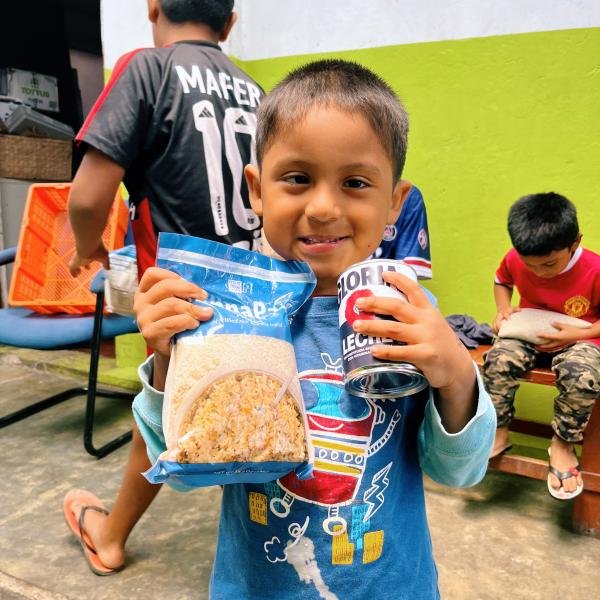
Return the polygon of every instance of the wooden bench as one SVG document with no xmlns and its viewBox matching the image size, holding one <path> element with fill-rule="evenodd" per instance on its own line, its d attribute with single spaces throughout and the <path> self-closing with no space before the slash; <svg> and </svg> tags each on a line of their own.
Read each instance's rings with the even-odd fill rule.
<svg viewBox="0 0 600 600">
<path fill-rule="evenodd" d="M 584 491 L 574 500 L 573 527 L 577 532 L 600 537 L 600 402 L 596 402 L 589 422 L 584 433 L 580 463 L 584 482 Z M 492 458 L 489 462 L 489 468 L 505 472 L 546 481 L 548 472 L 548 465 L 547 461 L 516 454 L 511 451 Z M 526 421 L 514 417 L 510 425 L 510 431 L 551 439 L 554 430 L 548 425 Z M 555 386 L 555 377 L 551 370 L 544 368 L 533 368 L 522 377 L 522 381 L 542 385 Z M 483 355 L 492 347 L 488 345 L 481 345 L 476 349 L 469 351 L 481 370 L 483 363 Z"/>
</svg>

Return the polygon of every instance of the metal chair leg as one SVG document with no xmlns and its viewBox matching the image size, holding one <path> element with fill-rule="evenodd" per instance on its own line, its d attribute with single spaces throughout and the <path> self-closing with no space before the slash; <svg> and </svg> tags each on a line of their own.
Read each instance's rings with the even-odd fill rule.
<svg viewBox="0 0 600 600">
<path fill-rule="evenodd" d="M 76 387 L 63 391 L 45 399 L 8 414 L 0 418 L 0 429 L 11 424 L 19 421 L 27 417 L 65 401 L 76 396 L 84 395 L 87 391 L 87 387 Z"/>
<path fill-rule="evenodd" d="M 97 292 L 94 323 L 90 347 L 90 363 L 88 380 L 86 408 L 83 440 L 85 450 L 91 455 L 100 459 L 132 439 L 132 434 L 131 430 L 117 437 L 98 448 L 93 445 L 93 436 L 96 396 L 133 401 L 135 394 L 124 392 L 97 389 L 97 376 L 100 354 L 104 299 L 104 290 Z"/>
</svg>

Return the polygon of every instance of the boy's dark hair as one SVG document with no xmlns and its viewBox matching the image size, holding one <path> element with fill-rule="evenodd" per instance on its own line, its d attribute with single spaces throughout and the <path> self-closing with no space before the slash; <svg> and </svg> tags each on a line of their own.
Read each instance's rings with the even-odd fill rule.
<svg viewBox="0 0 600 600">
<path fill-rule="evenodd" d="M 315 105 L 329 106 L 364 116 L 371 126 L 389 155 L 393 166 L 394 182 L 400 178 L 406 158 L 408 126 L 408 116 L 398 97 L 386 82 L 370 70 L 356 63 L 337 59 L 326 59 L 306 64 L 290 72 L 262 101 L 257 112 L 256 152 L 259 168 L 263 157 L 274 137 L 284 129 L 303 119 Z"/>
<path fill-rule="evenodd" d="M 579 229 L 575 205 L 565 197 L 553 192 L 525 195 L 512 205 L 509 211 L 508 224 L 508 230 L 513 246 L 521 256 L 544 256 L 554 251 L 561 250 L 571 247 L 579 235 Z"/>
<path fill-rule="evenodd" d="M 160 4 L 162 11 L 168 20 L 174 23 L 182 23 L 189 22 L 202 23 L 211 27 L 216 33 L 220 33 L 225 26 L 233 9 L 234 0 L 160 0 Z"/>
</svg>

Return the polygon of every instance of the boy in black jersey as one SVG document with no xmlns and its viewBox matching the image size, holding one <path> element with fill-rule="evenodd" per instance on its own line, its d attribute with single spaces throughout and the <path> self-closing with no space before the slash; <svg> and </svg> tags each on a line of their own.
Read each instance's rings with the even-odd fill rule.
<svg viewBox="0 0 600 600">
<path fill-rule="evenodd" d="M 210 239 L 252 250 L 259 250 L 260 221 L 250 207 L 243 167 L 254 159 L 255 112 L 262 96 L 262 89 L 221 51 L 217 43 L 225 41 L 236 19 L 232 0 L 148 0 L 148 17 L 152 24 L 155 48 L 135 50 L 120 58 L 106 87 L 91 110 L 75 140 L 87 148 L 74 180 L 69 201 L 69 215 L 76 241 L 76 253 L 69 267 L 73 276 L 96 260 L 108 268 L 108 252 L 100 239 L 116 192 L 122 180 L 127 187 L 140 276 L 155 262 L 156 242 L 159 231 L 181 233 Z M 111 512 L 105 512 L 100 501 L 91 493 L 76 489 L 68 493 L 64 502 L 65 515 L 75 535 L 83 540 L 82 549 L 94 573 L 110 575 L 124 566 L 124 545 L 132 529 L 160 489 L 150 484 L 139 474 L 150 466 L 144 443 L 135 427 L 133 441 L 121 488 Z"/>
</svg>

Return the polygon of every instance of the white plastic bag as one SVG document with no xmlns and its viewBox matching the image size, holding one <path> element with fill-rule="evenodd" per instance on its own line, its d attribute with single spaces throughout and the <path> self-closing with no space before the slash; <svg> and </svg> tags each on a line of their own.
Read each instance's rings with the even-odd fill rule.
<svg viewBox="0 0 600 600">
<path fill-rule="evenodd" d="M 586 328 L 591 327 L 591 323 L 584 320 L 569 316 L 562 313 L 539 309 L 528 308 L 524 308 L 511 314 L 510 317 L 502 322 L 498 333 L 498 337 L 505 338 L 514 338 L 529 342 L 536 345 L 547 343 L 547 340 L 538 336 L 541 333 L 546 333 L 553 334 L 560 331 L 551 325 L 555 322 L 560 323 L 570 326 L 581 328 Z"/>
</svg>

